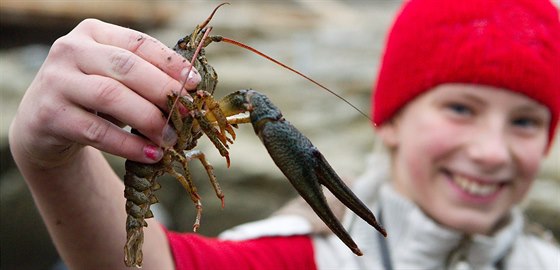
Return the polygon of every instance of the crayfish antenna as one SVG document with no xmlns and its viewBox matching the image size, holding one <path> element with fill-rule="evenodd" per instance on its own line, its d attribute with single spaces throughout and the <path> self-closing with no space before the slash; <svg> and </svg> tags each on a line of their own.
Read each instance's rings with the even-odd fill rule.
<svg viewBox="0 0 560 270">
<path fill-rule="evenodd" d="M 221 6 L 225 5 L 229 5 L 231 3 L 227 2 L 224 2 L 216 7 L 207 19 L 198 26 L 198 28 L 202 29 L 202 28 L 206 27 L 206 25 L 210 22 L 214 15 Z M 203 38 L 202 40 L 204 40 Z"/>
<path fill-rule="evenodd" d="M 213 41 L 218 42 L 222 41 L 248 50 L 259 55 L 260 56 L 288 70 L 293 72 L 309 81 L 317 86 L 330 93 L 349 105 L 363 116 L 372 122 L 373 122 L 371 118 L 365 113 L 358 108 L 347 100 L 332 90 L 311 78 L 299 71 L 267 55 L 248 45 L 238 41 L 228 38 L 220 36 L 213 36 Z"/>
</svg>

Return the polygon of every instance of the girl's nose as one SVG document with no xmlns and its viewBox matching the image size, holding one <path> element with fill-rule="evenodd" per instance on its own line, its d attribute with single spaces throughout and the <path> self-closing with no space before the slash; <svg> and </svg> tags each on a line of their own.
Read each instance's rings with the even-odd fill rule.
<svg viewBox="0 0 560 270">
<path fill-rule="evenodd" d="M 511 149 L 507 141 L 504 127 L 495 123 L 493 124 L 489 124 L 484 128 L 479 129 L 476 134 L 473 134 L 468 146 L 468 156 L 483 169 L 490 171 L 498 169 L 509 163 L 512 157 L 511 154 Z"/>
</svg>

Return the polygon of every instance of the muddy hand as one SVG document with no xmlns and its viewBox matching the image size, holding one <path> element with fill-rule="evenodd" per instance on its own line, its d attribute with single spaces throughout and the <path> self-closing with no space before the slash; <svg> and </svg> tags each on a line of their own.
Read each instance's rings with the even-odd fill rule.
<svg viewBox="0 0 560 270">
<path fill-rule="evenodd" d="M 322 191 L 321 184 L 326 187 L 345 205 L 385 236 L 386 232 L 377 222 L 373 214 L 344 183 L 309 139 L 283 118 L 279 109 L 264 95 L 252 90 L 241 90 L 225 97 L 220 106 L 228 115 L 246 111 L 250 111 L 250 119 L 255 131 L 265 146 L 274 161 L 298 192 L 333 232 L 357 255 L 363 255 L 356 244 L 335 216 L 329 207 Z"/>
</svg>

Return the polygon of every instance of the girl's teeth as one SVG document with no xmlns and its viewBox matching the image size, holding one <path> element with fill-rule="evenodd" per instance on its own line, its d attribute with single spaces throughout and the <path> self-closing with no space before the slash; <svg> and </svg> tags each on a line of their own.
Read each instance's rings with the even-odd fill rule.
<svg viewBox="0 0 560 270">
<path fill-rule="evenodd" d="M 497 190 L 498 188 L 498 184 L 484 184 L 479 182 L 473 181 L 461 176 L 455 175 L 451 178 L 458 186 L 466 192 L 472 195 L 479 196 L 485 196 L 491 194 Z"/>
</svg>

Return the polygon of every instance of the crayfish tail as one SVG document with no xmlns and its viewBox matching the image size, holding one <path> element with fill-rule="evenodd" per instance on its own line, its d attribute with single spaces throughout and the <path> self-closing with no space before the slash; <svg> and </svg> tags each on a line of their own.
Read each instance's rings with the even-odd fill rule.
<svg viewBox="0 0 560 270">
<path fill-rule="evenodd" d="M 143 236 L 143 231 L 141 227 L 130 230 L 127 230 L 127 241 L 124 248 L 124 262 L 127 267 L 132 267 L 141 268 L 143 260 L 143 255 L 141 247 L 142 247 L 144 237 Z"/>
<path fill-rule="evenodd" d="M 142 248 L 144 237 L 143 228 L 149 226 L 144 219 L 153 217 L 153 213 L 150 209 L 150 205 L 158 202 L 157 198 L 152 191 L 159 189 L 160 185 L 155 181 L 155 177 L 158 173 L 156 168 L 148 164 L 143 164 L 129 160 L 125 162 L 126 172 L 124 178 L 125 189 L 124 194 L 126 199 L 125 208 L 127 215 L 126 225 L 127 239 L 124 248 L 124 262 L 126 266 L 131 267 L 133 266 L 139 268 L 142 266 L 143 257 Z"/>
</svg>

